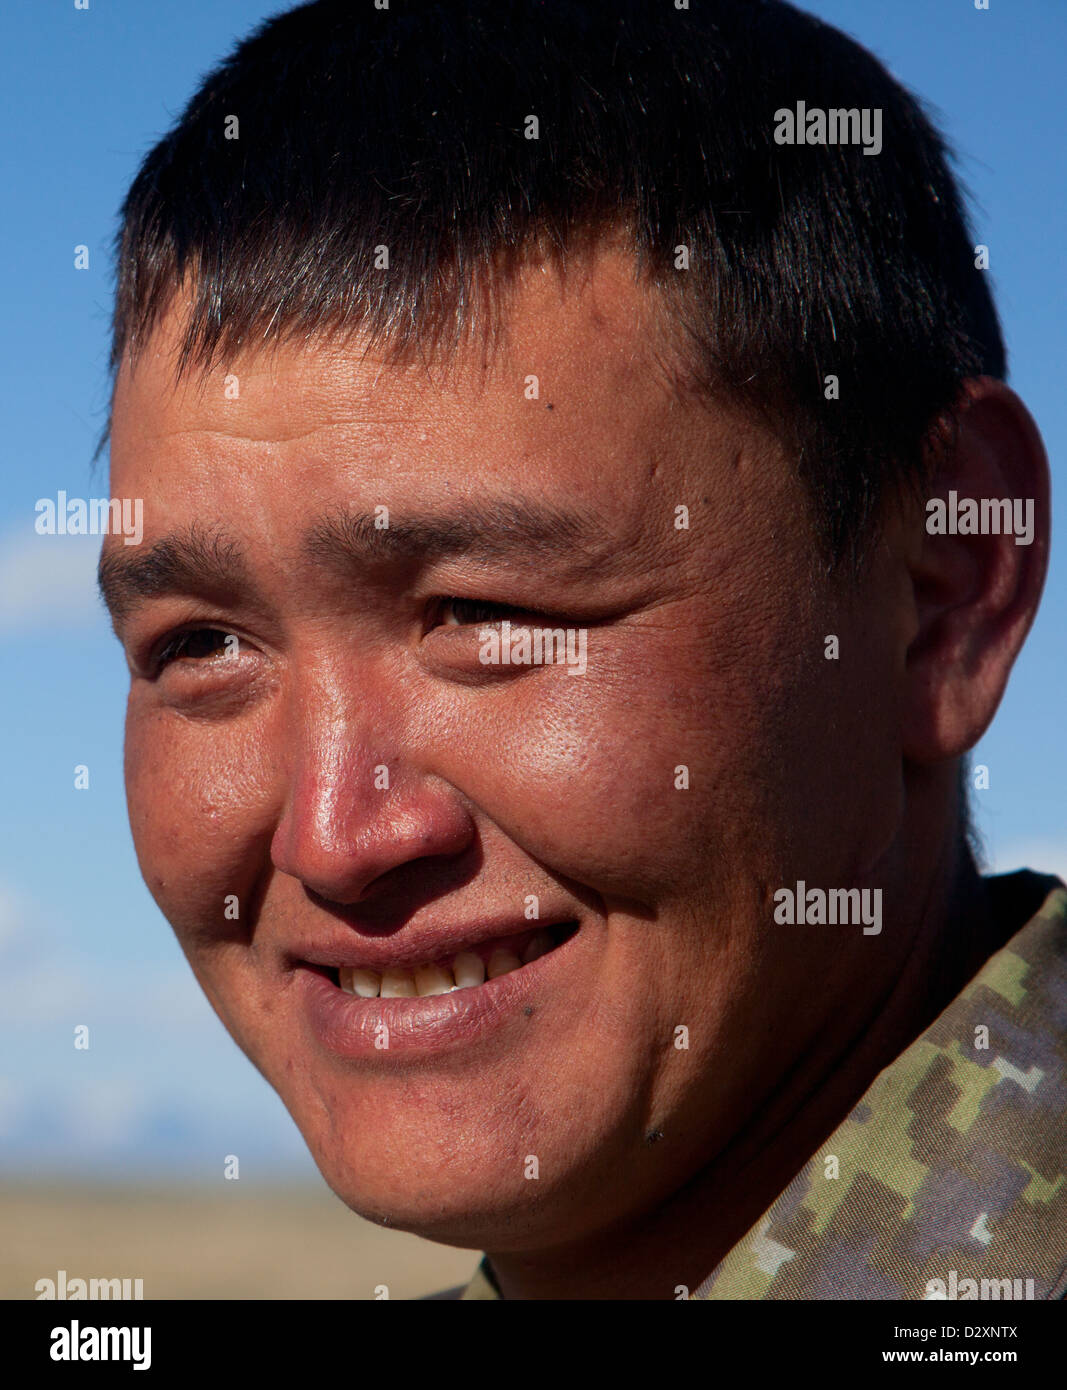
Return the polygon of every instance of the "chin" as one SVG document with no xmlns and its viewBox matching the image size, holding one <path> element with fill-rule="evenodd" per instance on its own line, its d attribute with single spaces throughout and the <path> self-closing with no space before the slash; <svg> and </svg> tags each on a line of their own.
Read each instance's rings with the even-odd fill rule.
<svg viewBox="0 0 1067 1390">
<path fill-rule="evenodd" d="M 524 1190 L 515 1190 L 503 1174 L 471 1173 L 459 1181 L 440 1171 L 430 1173 L 414 1170 L 404 1173 L 393 1172 L 376 1183 L 373 1175 L 344 1163 L 317 1161 L 319 1169 L 331 1190 L 352 1212 L 377 1225 L 406 1232 L 434 1242 L 466 1249 L 504 1248 L 516 1237 L 536 1236 L 539 1224 L 532 1209 L 530 1183 L 523 1183 Z M 536 1207 L 544 1207 L 545 1197 L 542 1193 Z"/>
<path fill-rule="evenodd" d="M 518 1240 L 520 1246 L 555 1243 L 560 1225 L 559 1210 L 569 1205 L 588 1215 L 588 1193 L 568 1205 L 565 1190 L 573 1181 L 569 1173 L 549 1187 L 543 1178 L 526 1178 L 518 1144 L 497 1143 L 483 1135 L 481 1147 L 472 1136 L 447 1135 L 438 1142 L 426 1141 L 413 1145 L 395 1132 L 356 1143 L 342 1138 L 328 1121 L 326 1130 L 301 1131 L 324 1180 L 339 1199 L 356 1214 L 375 1224 L 462 1249 L 505 1249 Z"/>
</svg>

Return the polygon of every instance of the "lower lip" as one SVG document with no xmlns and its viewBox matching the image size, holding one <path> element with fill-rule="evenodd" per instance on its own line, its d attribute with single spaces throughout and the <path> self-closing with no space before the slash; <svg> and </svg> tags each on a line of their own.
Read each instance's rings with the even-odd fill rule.
<svg viewBox="0 0 1067 1390">
<path fill-rule="evenodd" d="M 307 967 L 297 967 L 294 974 L 306 1017 L 319 1044 L 334 1055 L 349 1059 L 357 1059 L 425 1056 L 467 1047 L 490 1037 L 517 1019 L 523 1023 L 560 982 L 561 956 L 570 953 L 580 931 L 559 946 L 529 964 L 477 986 L 434 996 L 366 999 L 346 993 L 325 976 Z"/>
</svg>

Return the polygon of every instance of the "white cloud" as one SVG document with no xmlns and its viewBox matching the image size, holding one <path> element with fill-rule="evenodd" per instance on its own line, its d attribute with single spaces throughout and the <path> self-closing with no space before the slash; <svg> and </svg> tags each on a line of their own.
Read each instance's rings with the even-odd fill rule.
<svg viewBox="0 0 1067 1390">
<path fill-rule="evenodd" d="M 7 1077 L 0 1077 L 0 1136 L 7 1137 L 15 1132 L 20 1118 L 22 1096 L 14 1081 Z"/>
<path fill-rule="evenodd" d="M 229 1132 L 236 1128 L 262 1164 L 307 1165 L 308 1159 L 278 1098 L 229 1040 L 175 943 L 173 959 L 146 962 L 135 952 L 126 960 L 60 936 L 47 908 L 25 889 L 0 881 L 0 1171 L 34 1171 L 39 1163 L 82 1171 L 86 1163 L 142 1164 L 150 1154 L 154 1162 L 199 1163 L 206 1147 L 235 1144 Z M 89 1048 L 75 1048 L 74 1026 L 89 1025 Z"/>
<path fill-rule="evenodd" d="M 96 569 L 101 543 L 100 536 L 70 536 L 38 535 L 31 528 L 8 533 L 0 542 L 0 630 L 5 632 L 84 627 L 93 622 L 105 623 L 106 619 L 96 594 Z"/>
<path fill-rule="evenodd" d="M 143 1118 L 153 1097 L 136 1081 L 126 1075 L 87 1079 L 81 1086 L 71 1086 L 66 1099 L 74 1112 L 67 1115 L 70 1132 L 86 1147 L 107 1150 L 126 1147 L 135 1142 L 142 1127 Z"/>
</svg>

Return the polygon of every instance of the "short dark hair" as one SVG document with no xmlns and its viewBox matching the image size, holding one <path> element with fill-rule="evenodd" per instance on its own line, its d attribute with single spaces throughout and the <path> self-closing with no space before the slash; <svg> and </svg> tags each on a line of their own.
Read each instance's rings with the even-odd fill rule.
<svg viewBox="0 0 1067 1390">
<path fill-rule="evenodd" d="M 780 0 L 696 0 L 688 10 L 664 0 L 440 0 L 419 4 L 393 0 L 389 8 L 319 0 L 268 20 L 205 79 L 175 127 L 147 154 L 121 210 L 111 366 L 135 356 L 180 286 L 192 296 L 179 370 L 273 339 L 358 330 L 386 354 L 454 347 L 493 300 L 493 286 L 534 250 L 563 259 L 614 229 L 632 244 L 636 269 L 654 284 L 685 383 L 743 405 L 775 427 L 809 488 L 830 563 L 863 552 L 887 488 L 919 487 L 929 476 L 932 449 L 967 377 L 1005 375 L 1004 349 L 986 272 L 976 269 L 972 239 L 945 145 L 920 103 L 856 42 Z M 775 112 L 801 102 L 823 109 L 878 108 L 882 113 L 884 146 L 777 144 Z M 824 398 L 827 375 L 839 377 L 840 399 Z M 689 270 L 675 268 L 679 246 L 689 247 Z M 374 265 L 378 246 L 388 247 L 388 270 Z M 539 121 L 538 139 L 527 138 L 527 116 Z M 228 117 L 238 118 L 237 138 L 226 138 Z"/>
</svg>

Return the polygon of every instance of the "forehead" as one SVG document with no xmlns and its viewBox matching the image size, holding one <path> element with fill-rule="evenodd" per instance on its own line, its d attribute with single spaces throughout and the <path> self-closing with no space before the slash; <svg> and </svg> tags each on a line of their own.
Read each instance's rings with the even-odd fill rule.
<svg viewBox="0 0 1067 1390">
<path fill-rule="evenodd" d="M 476 332 L 452 356 L 389 362 L 358 338 L 288 341 L 237 354 L 204 373 L 175 374 L 185 323 L 181 302 L 172 306 L 134 366 L 124 365 L 115 388 L 111 450 L 113 495 L 144 497 L 146 540 L 195 521 L 233 518 L 275 540 L 291 532 L 298 512 L 304 521 L 343 504 L 363 513 L 382 503 L 403 513 L 450 511 L 482 498 L 524 501 L 531 497 L 602 523 L 616 545 L 647 548 L 673 528 L 668 516 L 678 504 L 715 500 L 718 536 L 749 534 L 748 508 L 768 509 L 789 470 L 780 467 L 777 444 L 761 427 L 723 405 L 702 403 L 676 389 L 680 374 L 663 328 L 661 303 L 655 291 L 636 281 L 633 258 L 624 251 L 603 250 L 563 271 L 544 263 L 527 266 L 508 287 L 495 337 Z M 737 487 L 743 473 L 754 487 Z"/>
<path fill-rule="evenodd" d="M 672 358 L 662 345 L 658 301 L 649 287 L 635 283 L 632 259 L 623 252 L 603 251 L 566 270 L 542 263 L 525 267 L 500 293 L 501 320 L 495 335 L 479 321 L 457 351 L 413 355 L 398 361 L 368 348 L 362 336 L 320 336 L 302 344 L 289 339 L 226 357 L 205 374 L 194 366 L 178 377 L 176 364 L 186 327 L 185 300 L 175 299 L 133 367 L 124 362 L 116 383 L 112 435 L 113 451 L 121 457 L 127 445 L 194 431 L 217 431 L 256 440 L 293 438 L 343 421 L 387 421 L 390 416 L 446 422 L 472 404 L 490 418 L 502 412 L 535 423 L 543 412 L 565 410 L 573 417 L 633 402 L 633 415 L 670 407 L 673 401 L 661 366 Z M 544 424 L 561 427 L 560 417 Z"/>
</svg>

